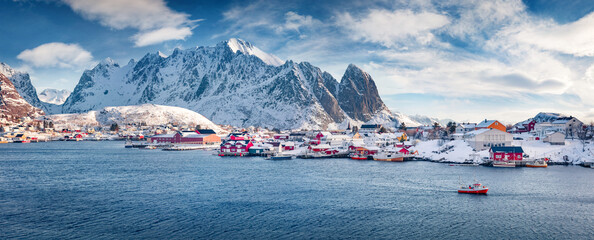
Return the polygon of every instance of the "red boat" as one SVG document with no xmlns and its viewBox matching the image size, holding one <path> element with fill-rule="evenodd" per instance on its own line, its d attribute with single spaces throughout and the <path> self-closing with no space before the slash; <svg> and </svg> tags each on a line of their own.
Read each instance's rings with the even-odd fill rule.
<svg viewBox="0 0 594 240">
<path fill-rule="evenodd" d="M 462 193 L 479 194 L 487 194 L 488 190 L 488 187 L 484 186 L 478 182 L 471 185 L 465 186 L 460 186 L 459 190 L 458 188 L 458 193 Z"/>
<path fill-rule="evenodd" d="M 367 155 L 359 154 L 351 154 L 351 159 L 358 160 L 368 160 L 368 159 Z"/>
</svg>

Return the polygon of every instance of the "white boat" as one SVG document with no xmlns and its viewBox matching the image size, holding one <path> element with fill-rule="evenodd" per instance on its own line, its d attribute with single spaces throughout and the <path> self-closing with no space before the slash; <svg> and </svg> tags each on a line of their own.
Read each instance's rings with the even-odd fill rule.
<svg viewBox="0 0 594 240">
<path fill-rule="evenodd" d="M 498 161 L 493 161 L 493 167 L 516 167 L 516 164 L 514 162 Z"/>
<path fill-rule="evenodd" d="M 526 167 L 537 168 L 544 168 L 548 167 L 548 165 L 546 161 L 548 159 L 538 159 L 531 162 L 526 163 Z"/>
<path fill-rule="evenodd" d="M 382 151 L 373 156 L 373 159 L 377 161 L 383 161 L 398 162 L 402 162 L 404 159 L 404 154 L 394 151 Z"/>
</svg>

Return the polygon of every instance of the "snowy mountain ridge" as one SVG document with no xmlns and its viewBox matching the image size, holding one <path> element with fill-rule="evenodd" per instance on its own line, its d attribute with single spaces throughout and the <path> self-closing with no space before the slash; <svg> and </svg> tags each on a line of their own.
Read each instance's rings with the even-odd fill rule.
<svg viewBox="0 0 594 240">
<path fill-rule="evenodd" d="M 274 56 L 266 54 L 246 41 L 237 38 L 222 42 L 213 47 L 198 47 L 186 50 L 176 49 L 169 57 L 159 53 L 149 53 L 138 61 L 130 60 L 127 65 L 121 66 L 109 59 L 101 62 L 94 68 L 83 73 L 75 89 L 62 106 L 61 113 L 79 113 L 100 109 L 107 106 L 135 105 L 149 103 L 181 107 L 197 111 L 217 123 L 238 126 L 276 127 L 282 129 L 318 129 L 346 127 L 347 123 L 361 123 L 371 121 L 398 121 L 387 108 L 379 96 L 375 83 L 369 74 L 354 65 L 349 65 L 340 83 L 328 73 L 306 62 L 298 63 L 289 60 L 284 63 Z"/>
<path fill-rule="evenodd" d="M 40 93 L 38 95 L 40 101 L 47 103 L 59 105 L 63 104 L 71 93 L 70 91 L 63 89 L 64 90 L 50 89 L 45 89 Z"/>
</svg>

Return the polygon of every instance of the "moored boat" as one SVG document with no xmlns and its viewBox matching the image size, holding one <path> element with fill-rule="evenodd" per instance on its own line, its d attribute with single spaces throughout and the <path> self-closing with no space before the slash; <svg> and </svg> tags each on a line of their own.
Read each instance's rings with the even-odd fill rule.
<svg viewBox="0 0 594 240">
<path fill-rule="evenodd" d="M 354 153 L 350 155 L 350 158 L 356 160 L 368 160 L 368 156 L 363 154 L 360 154 Z"/>
<path fill-rule="evenodd" d="M 488 187 L 484 186 L 480 183 L 476 182 L 476 183 L 466 186 L 460 186 L 458 190 L 458 193 L 481 194 L 487 194 L 488 190 Z"/>
<path fill-rule="evenodd" d="M 402 162 L 404 159 L 404 154 L 394 151 L 383 151 L 373 156 L 373 160 L 380 161 L 400 162 Z"/>
<path fill-rule="evenodd" d="M 546 161 L 548 159 L 540 159 L 532 162 L 526 163 L 526 167 L 537 168 L 544 168 L 548 167 L 548 165 Z"/>
<path fill-rule="evenodd" d="M 498 161 L 493 161 L 493 167 L 516 167 L 516 164 L 514 162 Z"/>
</svg>

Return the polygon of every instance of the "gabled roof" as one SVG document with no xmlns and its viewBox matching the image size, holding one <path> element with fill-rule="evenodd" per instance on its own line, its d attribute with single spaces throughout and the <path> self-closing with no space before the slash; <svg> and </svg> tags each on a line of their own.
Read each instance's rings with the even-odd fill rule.
<svg viewBox="0 0 594 240">
<path fill-rule="evenodd" d="M 485 120 L 481 122 L 476 125 L 477 128 L 486 128 L 490 126 L 492 124 L 498 120 Z"/>
<path fill-rule="evenodd" d="M 508 147 L 491 147 L 490 152 L 497 152 L 514 153 L 524 153 L 522 147 L 516 146 L 512 146 Z"/>
<path fill-rule="evenodd" d="M 216 134 L 216 132 L 214 130 L 210 129 L 200 129 L 195 131 L 198 132 L 200 134 Z"/>
<path fill-rule="evenodd" d="M 551 123 L 556 124 L 564 124 L 574 119 L 574 117 L 570 117 L 572 116 L 568 117 L 564 117 L 558 118 L 554 121 Z"/>
<path fill-rule="evenodd" d="M 383 126 L 380 124 L 363 124 L 360 129 L 375 129 L 380 128 Z"/>
<path fill-rule="evenodd" d="M 484 129 L 480 129 L 472 131 L 466 133 L 465 135 L 470 136 L 474 135 L 475 136 L 481 134 L 490 130 L 492 129 L 482 128 Z"/>
</svg>

